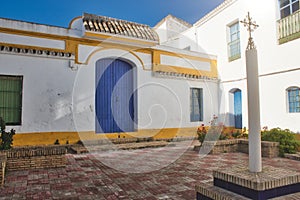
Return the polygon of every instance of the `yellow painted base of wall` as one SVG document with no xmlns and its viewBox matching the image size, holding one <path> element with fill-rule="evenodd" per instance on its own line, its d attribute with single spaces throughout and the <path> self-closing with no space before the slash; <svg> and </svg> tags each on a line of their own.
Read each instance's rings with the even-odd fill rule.
<svg viewBox="0 0 300 200">
<path fill-rule="evenodd" d="M 148 137 L 152 137 L 155 139 L 161 139 L 181 137 L 197 137 L 196 130 L 197 132 L 197 127 L 193 128 L 174 128 L 158 129 L 154 129 L 140 130 L 136 132 L 125 133 L 97 134 L 93 131 L 85 132 L 48 132 L 26 133 L 21 133 L 14 136 L 13 146 L 21 146 L 46 145 L 52 145 L 57 140 L 59 140 L 60 144 L 66 144 L 67 140 L 69 144 L 73 144 L 81 140 L 89 140 L 110 139 L 119 138 Z"/>
<path fill-rule="evenodd" d="M 13 138 L 13 146 L 25 146 L 30 145 L 28 146 L 35 145 L 53 145 L 56 140 L 58 139 L 61 145 L 62 144 L 66 144 L 67 140 L 70 144 L 75 143 L 79 140 L 80 140 L 79 136 L 77 132 L 37 132 L 35 133 L 19 133 L 21 134 L 16 133 Z"/>
</svg>

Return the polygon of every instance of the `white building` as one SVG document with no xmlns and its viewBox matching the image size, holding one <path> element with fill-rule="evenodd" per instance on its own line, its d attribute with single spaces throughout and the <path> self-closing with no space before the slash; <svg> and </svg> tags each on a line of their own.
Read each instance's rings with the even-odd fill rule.
<svg viewBox="0 0 300 200">
<path fill-rule="evenodd" d="M 15 145 L 29 144 L 52 143 L 56 140 L 74 142 L 80 139 L 89 139 L 100 138 L 104 136 L 113 137 L 151 136 L 160 137 L 173 137 L 194 134 L 197 127 L 204 121 L 209 121 L 212 116 L 218 114 L 218 107 L 206 105 L 218 105 L 218 85 L 216 56 L 159 45 L 159 39 L 157 33 L 148 26 L 122 20 L 87 14 L 74 19 L 67 28 L 63 28 L 5 19 L 0 19 L 0 105 L 0 112 L 9 127 L 16 129 Z"/>
<path fill-rule="evenodd" d="M 248 40 L 248 30 L 239 22 L 245 19 L 248 12 L 259 26 L 253 33 L 254 40 L 258 51 L 260 90 L 261 125 L 270 128 L 278 127 L 283 128 L 287 128 L 296 132 L 300 132 L 300 94 L 299 90 L 300 86 L 300 64 L 296 54 L 300 49 L 300 23 L 299 0 L 266 0 L 262 1 L 256 0 L 249 1 L 245 0 L 225 0 L 222 4 L 194 24 L 190 29 L 186 30 L 164 42 L 163 44 L 179 48 L 186 48 L 190 45 L 192 51 L 200 51 L 215 55 L 217 55 L 219 77 L 220 81 L 220 115 L 226 114 L 226 126 L 247 127 L 247 96 L 245 51 Z M 191 45 L 187 43 L 187 38 L 192 41 Z M 193 43 L 197 43 L 196 47 Z"/>
<path fill-rule="evenodd" d="M 146 25 L 100 16 L 85 14 L 72 20 L 68 28 L 56 27 L 0 18 L 0 113 L 8 123 L 9 127 L 17 130 L 15 145 L 28 144 L 51 143 L 56 139 L 74 141 L 81 139 L 91 139 L 104 137 L 124 137 L 140 136 L 171 137 L 195 134 L 196 127 L 203 123 L 207 125 L 214 115 L 220 115 L 227 126 L 239 128 L 247 127 L 247 100 L 245 58 L 244 52 L 247 44 L 248 32 L 240 23 L 246 16 L 248 11 L 260 26 L 254 33 L 255 43 L 258 49 L 261 111 L 261 126 L 288 128 L 294 131 L 300 131 L 298 123 L 300 119 L 299 80 L 300 71 L 297 54 L 300 44 L 300 26 L 299 1 L 255 0 L 225 0 L 222 4 L 192 25 L 170 15 L 164 19 L 152 29 Z"/>
</svg>

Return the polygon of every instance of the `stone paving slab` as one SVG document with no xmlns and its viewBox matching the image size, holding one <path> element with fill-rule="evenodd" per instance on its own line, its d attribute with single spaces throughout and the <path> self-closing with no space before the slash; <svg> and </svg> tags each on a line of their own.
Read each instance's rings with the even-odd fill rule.
<svg viewBox="0 0 300 200">
<path fill-rule="evenodd" d="M 212 181 L 212 176 L 213 170 L 230 167 L 236 165 L 248 165 L 248 158 L 246 154 L 240 153 L 231 153 L 216 155 L 208 155 L 204 157 L 191 149 L 186 149 L 180 157 L 167 164 L 160 167 L 159 165 L 164 161 L 179 154 L 179 147 L 164 147 L 164 148 L 143 149 L 122 151 L 113 153 L 109 152 L 101 154 L 79 154 L 77 155 L 67 154 L 67 166 L 64 168 L 28 170 L 8 172 L 6 176 L 6 181 L 4 187 L 0 188 L 0 200 L 5 199 L 63 199 L 124 199 L 128 200 L 149 199 L 185 199 L 190 200 L 196 198 L 195 185 Z M 138 161 L 125 167 L 132 167 L 138 171 L 139 167 L 138 163 L 142 162 L 148 164 L 150 168 L 157 169 L 146 173 L 127 173 L 123 171 L 119 171 L 106 165 L 104 160 L 108 158 L 115 161 L 115 165 L 123 160 Z M 263 158 L 263 164 L 294 170 L 300 172 L 300 162 L 283 158 Z M 145 153 L 151 153 L 151 157 L 144 156 Z M 169 148 L 169 151 L 165 151 L 165 148 Z"/>
</svg>

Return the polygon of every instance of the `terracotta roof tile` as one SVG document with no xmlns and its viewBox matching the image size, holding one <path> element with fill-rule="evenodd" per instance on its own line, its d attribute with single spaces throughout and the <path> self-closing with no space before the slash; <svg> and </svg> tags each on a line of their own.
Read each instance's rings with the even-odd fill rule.
<svg viewBox="0 0 300 200">
<path fill-rule="evenodd" d="M 141 24 L 136 23 L 118 19 L 90 14 L 85 13 L 83 17 L 83 23 L 85 30 L 89 31 L 100 32 L 118 35 L 123 35 L 136 38 L 155 41 L 158 41 L 158 34 L 147 25 Z"/>
</svg>

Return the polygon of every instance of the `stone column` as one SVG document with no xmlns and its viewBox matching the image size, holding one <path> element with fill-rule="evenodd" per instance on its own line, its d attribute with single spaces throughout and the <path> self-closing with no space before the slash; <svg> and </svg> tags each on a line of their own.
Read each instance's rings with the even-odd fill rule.
<svg viewBox="0 0 300 200">
<path fill-rule="evenodd" d="M 248 118 L 249 136 L 248 134 L 249 140 L 249 172 L 262 172 L 261 144 L 261 136 L 260 113 L 259 90 L 258 66 L 257 56 L 257 52 L 256 48 L 246 49 L 246 65 L 247 79 L 248 101 Z"/>
</svg>

